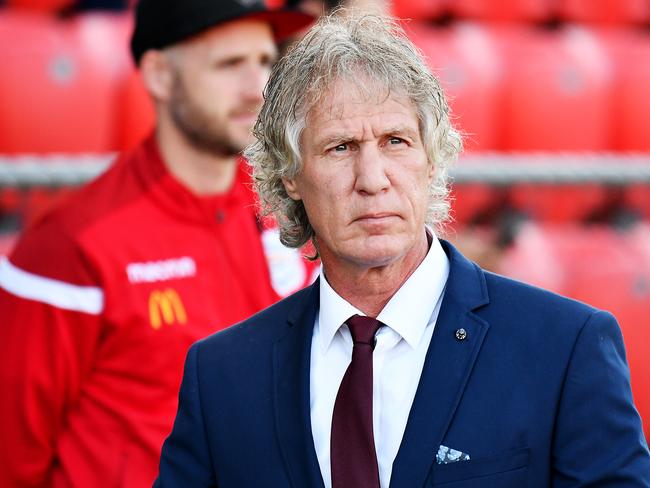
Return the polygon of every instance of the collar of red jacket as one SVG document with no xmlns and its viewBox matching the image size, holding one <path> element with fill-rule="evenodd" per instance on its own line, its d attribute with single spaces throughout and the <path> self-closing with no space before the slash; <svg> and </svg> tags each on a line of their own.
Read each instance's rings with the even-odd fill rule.
<svg viewBox="0 0 650 488">
<path fill-rule="evenodd" d="M 238 158 L 238 168 L 235 181 L 231 188 L 225 193 L 207 196 L 197 195 L 175 178 L 168 170 L 162 158 L 155 136 L 151 134 L 135 152 L 132 163 L 140 179 L 147 189 L 147 192 L 156 203 L 179 218 L 203 223 L 210 222 L 217 224 L 232 216 L 244 207 L 256 205 L 256 198 L 252 188 L 252 183 L 249 166 L 243 158 Z"/>
</svg>

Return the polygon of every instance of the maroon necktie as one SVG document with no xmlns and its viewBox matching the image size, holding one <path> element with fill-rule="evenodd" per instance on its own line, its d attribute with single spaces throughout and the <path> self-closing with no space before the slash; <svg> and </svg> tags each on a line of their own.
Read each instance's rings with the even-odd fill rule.
<svg viewBox="0 0 650 488">
<path fill-rule="evenodd" d="M 340 385 L 334 406 L 331 436 L 331 466 L 332 488 L 379 488 L 380 484 L 373 433 L 373 361 L 374 337 L 378 329 L 382 324 L 378 321 L 369 317 L 354 315 L 347 322 L 353 341 L 352 359 Z"/>
</svg>

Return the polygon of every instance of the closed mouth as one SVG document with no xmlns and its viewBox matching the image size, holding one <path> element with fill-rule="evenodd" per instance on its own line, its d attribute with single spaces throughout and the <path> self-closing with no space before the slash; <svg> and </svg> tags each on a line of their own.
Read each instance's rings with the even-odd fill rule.
<svg viewBox="0 0 650 488">
<path fill-rule="evenodd" d="M 373 213 L 371 214 L 365 214 L 354 219 L 356 221 L 378 221 L 394 217 L 398 217 L 398 215 L 393 213 Z"/>
</svg>

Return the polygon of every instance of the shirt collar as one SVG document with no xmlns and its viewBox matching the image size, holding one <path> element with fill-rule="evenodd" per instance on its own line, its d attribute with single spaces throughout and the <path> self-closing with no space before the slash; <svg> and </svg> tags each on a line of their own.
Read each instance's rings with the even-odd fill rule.
<svg viewBox="0 0 650 488">
<path fill-rule="evenodd" d="M 235 180 L 230 189 L 223 193 L 212 195 L 197 195 L 175 178 L 168 170 L 163 160 L 155 135 L 151 134 L 136 150 L 131 162 L 143 186 L 154 201 L 168 212 L 181 219 L 203 223 L 208 222 L 217 222 L 218 213 L 226 212 L 231 213 L 233 209 L 238 209 L 255 204 L 255 200 L 248 165 L 242 158 L 238 158 L 238 166 Z"/>
<path fill-rule="evenodd" d="M 356 314 L 364 316 L 365 314 L 341 297 L 330 285 L 326 280 L 321 264 L 321 278 L 319 281 L 320 302 L 318 324 L 319 322 L 321 346 L 324 351 L 328 349 L 336 333 L 341 326 L 347 319 Z"/>
<path fill-rule="evenodd" d="M 433 317 L 434 310 L 443 293 L 449 272 L 449 261 L 438 240 L 434 237 L 428 252 L 424 259 L 412 274 L 388 302 L 377 318 L 401 336 L 412 347 L 416 347 L 423 335 L 427 325 Z M 346 320 L 354 314 L 366 315 L 340 296 L 327 282 L 321 268 L 319 323 L 321 345 L 325 351 L 331 343 L 337 331 Z"/>
</svg>

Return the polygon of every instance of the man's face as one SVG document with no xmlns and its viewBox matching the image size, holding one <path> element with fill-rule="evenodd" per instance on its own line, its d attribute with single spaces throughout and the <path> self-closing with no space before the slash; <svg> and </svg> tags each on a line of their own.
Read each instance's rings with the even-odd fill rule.
<svg viewBox="0 0 650 488">
<path fill-rule="evenodd" d="M 284 180 L 289 195 L 294 199 L 303 201 L 310 222 L 315 231 L 318 249 L 325 264 L 351 266 L 364 269 L 396 263 L 418 250 L 416 244 L 422 242 L 428 203 L 428 188 L 433 175 L 433 168 L 428 162 L 421 138 L 414 106 L 407 98 L 394 93 L 386 99 L 385 90 L 377 90 L 378 94 L 370 96 L 360 93 L 353 83 L 339 80 L 308 115 L 301 140 L 302 171 L 296 178 Z"/>
<path fill-rule="evenodd" d="M 241 20 L 218 26 L 172 49 L 170 53 L 173 81 L 168 102 L 168 110 L 177 129 L 198 148 L 222 156 L 230 156 L 239 153 L 250 142 L 251 132 L 262 103 L 262 91 L 277 55 L 271 27 L 267 24 L 256 20 Z"/>
</svg>

